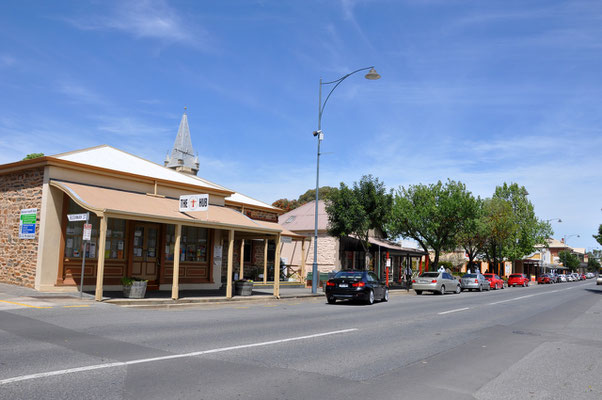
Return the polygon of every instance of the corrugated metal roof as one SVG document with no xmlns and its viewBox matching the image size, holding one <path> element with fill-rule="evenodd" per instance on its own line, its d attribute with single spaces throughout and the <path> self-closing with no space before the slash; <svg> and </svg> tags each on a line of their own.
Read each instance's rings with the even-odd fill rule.
<svg viewBox="0 0 602 400">
<path fill-rule="evenodd" d="M 293 232 L 308 231 L 313 231 L 315 226 L 315 201 L 314 200 L 284 214 L 279 217 L 279 224 L 285 228 Z M 321 199 L 318 203 L 318 231 L 326 231 L 328 224 L 328 216 L 325 209 L 325 203 Z"/>
<path fill-rule="evenodd" d="M 205 187 L 224 190 L 223 187 L 204 180 L 193 177 L 162 166 L 142 158 L 107 145 L 99 146 L 55 155 L 50 157 L 108 169 L 144 176 Z"/>
</svg>

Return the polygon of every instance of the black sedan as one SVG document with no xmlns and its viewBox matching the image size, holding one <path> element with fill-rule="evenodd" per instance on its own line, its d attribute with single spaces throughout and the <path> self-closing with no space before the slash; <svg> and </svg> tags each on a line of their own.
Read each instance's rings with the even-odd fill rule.
<svg viewBox="0 0 602 400">
<path fill-rule="evenodd" d="M 376 299 L 387 302 L 389 298 L 389 290 L 385 283 L 380 281 L 374 273 L 369 271 L 353 270 L 345 270 L 339 272 L 331 279 L 326 282 L 326 296 L 328 303 L 332 304 L 339 300 L 347 299 L 350 300 L 361 300 L 369 304 L 373 304 Z"/>
</svg>

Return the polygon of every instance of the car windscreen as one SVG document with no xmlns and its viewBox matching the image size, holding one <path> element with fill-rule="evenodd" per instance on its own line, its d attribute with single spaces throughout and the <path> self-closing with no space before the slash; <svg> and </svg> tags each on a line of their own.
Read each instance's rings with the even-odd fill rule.
<svg viewBox="0 0 602 400">
<path fill-rule="evenodd" d="M 359 272 L 339 271 L 335 276 L 335 278 L 355 279 L 362 279 L 363 272 Z"/>
<path fill-rule="evenodd" d="M 514 274 L 509 276 L 511 277 L 509 278 L 519 278 L 523 277 L 521 275 Z"/>
<path fill-rule="evenodd" d="M 420 277 L 433 278 L 435 278 L 439 276 L 439 273 L 437 272 L 425 272 L 421 274 Z"/>
<path fill-rule="evenodd" d="M 461 277 L 463 278 L 475 278 L 478 276 L 475 274 L 465 274 L 465 275 Z"/>
</svg>

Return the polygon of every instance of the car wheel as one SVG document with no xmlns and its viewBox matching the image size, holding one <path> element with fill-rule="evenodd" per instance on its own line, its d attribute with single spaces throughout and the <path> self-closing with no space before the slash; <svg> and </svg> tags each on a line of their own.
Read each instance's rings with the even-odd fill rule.
<svg viewBox="0 0 602 400">
<path fill-rule="evenodd" d="M 478 291 L 481 292 L 483 291 L 483 289 L 482 285 L 479 285 Z"/>
<path fill-rule="evenodd" d="M 460 286 L 457 286 L 455 292 L 456 294 L 460 294 L 461 293 L 461 289 Z"/>
<path fill-rule="evenodd" d="M 445 292 L 445 287 L 446 286 L 442 285 L 439 293 L 440 295 L 444 295 L 446 291 Z"/>
<path fill-rule="evenodd" d="M 386 288 L 385 289 L 382 300 L 384 302 L 388 302 L 389 298 L 389 290 L 390 289 Z"/>
<path fill-rule="evenodd" d="M 327 297 L 327 302 L 330 304 L 335 304 L 336 302 L 336 298 L 332 296 L 328 296 L 330 297 Z"/>
<path fill-rule="evenodd" d="M 374 294 L 373 290 L 370 290 L 368 294 L 367 303 L 367 304 L 371 305 L 374 303 L 375 297 L 374 299 Z"/>
<path fill-rule="evenodd" d="M 526 283 L 523 283 L 522 287 L 526 287 Z"/>
<path fill-rule="evenodd" d="M 421 295 L 422 293 L 422 291 L 420 290 L 415 290 L 415 291 L 417 295 Z"/>
</svg>

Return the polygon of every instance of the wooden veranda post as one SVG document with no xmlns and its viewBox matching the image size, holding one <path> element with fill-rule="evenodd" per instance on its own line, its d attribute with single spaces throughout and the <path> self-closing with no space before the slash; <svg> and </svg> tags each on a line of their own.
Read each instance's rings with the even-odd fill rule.
<svg viewBox="0 0 602 400">
<path fill-rule="evenodd" d="M 301 243 L 301 272 L 300 281 L 305 283 L 306 279 L 306 275 L 305 271 L 306 265 L 305 243 L 305 239 L 304 237 Z"/>
<path fill-rule="evenodd" d="M 234 230 L 229 230 L 229 244 L 228 248 L 227 271 L 227 279 L 226 298 L 232 298 L 233 274 L 233 261 L 234 239 Z"/>
<path fill-rule="evenodd" d="M 267 273 L 268 249 L 268 238 L 264 239 L 264 266 L 263 279 L 263 283 L 266 284 L 267 282 Z"/>
<path fill-rule="evenodd" d="M 182 224 L 176 224 L 175 229 L 175 233 L 176 239 L 174 249 L 173 275 L 172 286 L 172 299 L 177 300 L 179 297 L 179 273 L 180 257 L 181 235 L 181 230 Z"/>
<path fill-rule="evenodd" d="M 280 292 L 279 294 L 280 284 L 280 253 L 281 237 L 278 233 L 275 240 L 275 246 L 274 269 L 274 280 L 273 293 L 275 298 L 280 298 Z"/>
<path fill-rule="evenodd" d="M 240 273 L 239 279 L 244 279 L 244 250 L 245 240 L 243 239 L 241 239 L 240 256 L 240 268 L 239 275 Z"/>
<path fill-rule="evenodd" d="M 106 215 L 100 216 L 100 226 L 97 263 L 97 278 L 95 296 L 95 301 L 102 301 L 103 293 L 104 262 L 105 262 L 106 237 L 107 223 L 107 219 Z"/>
</svg>

